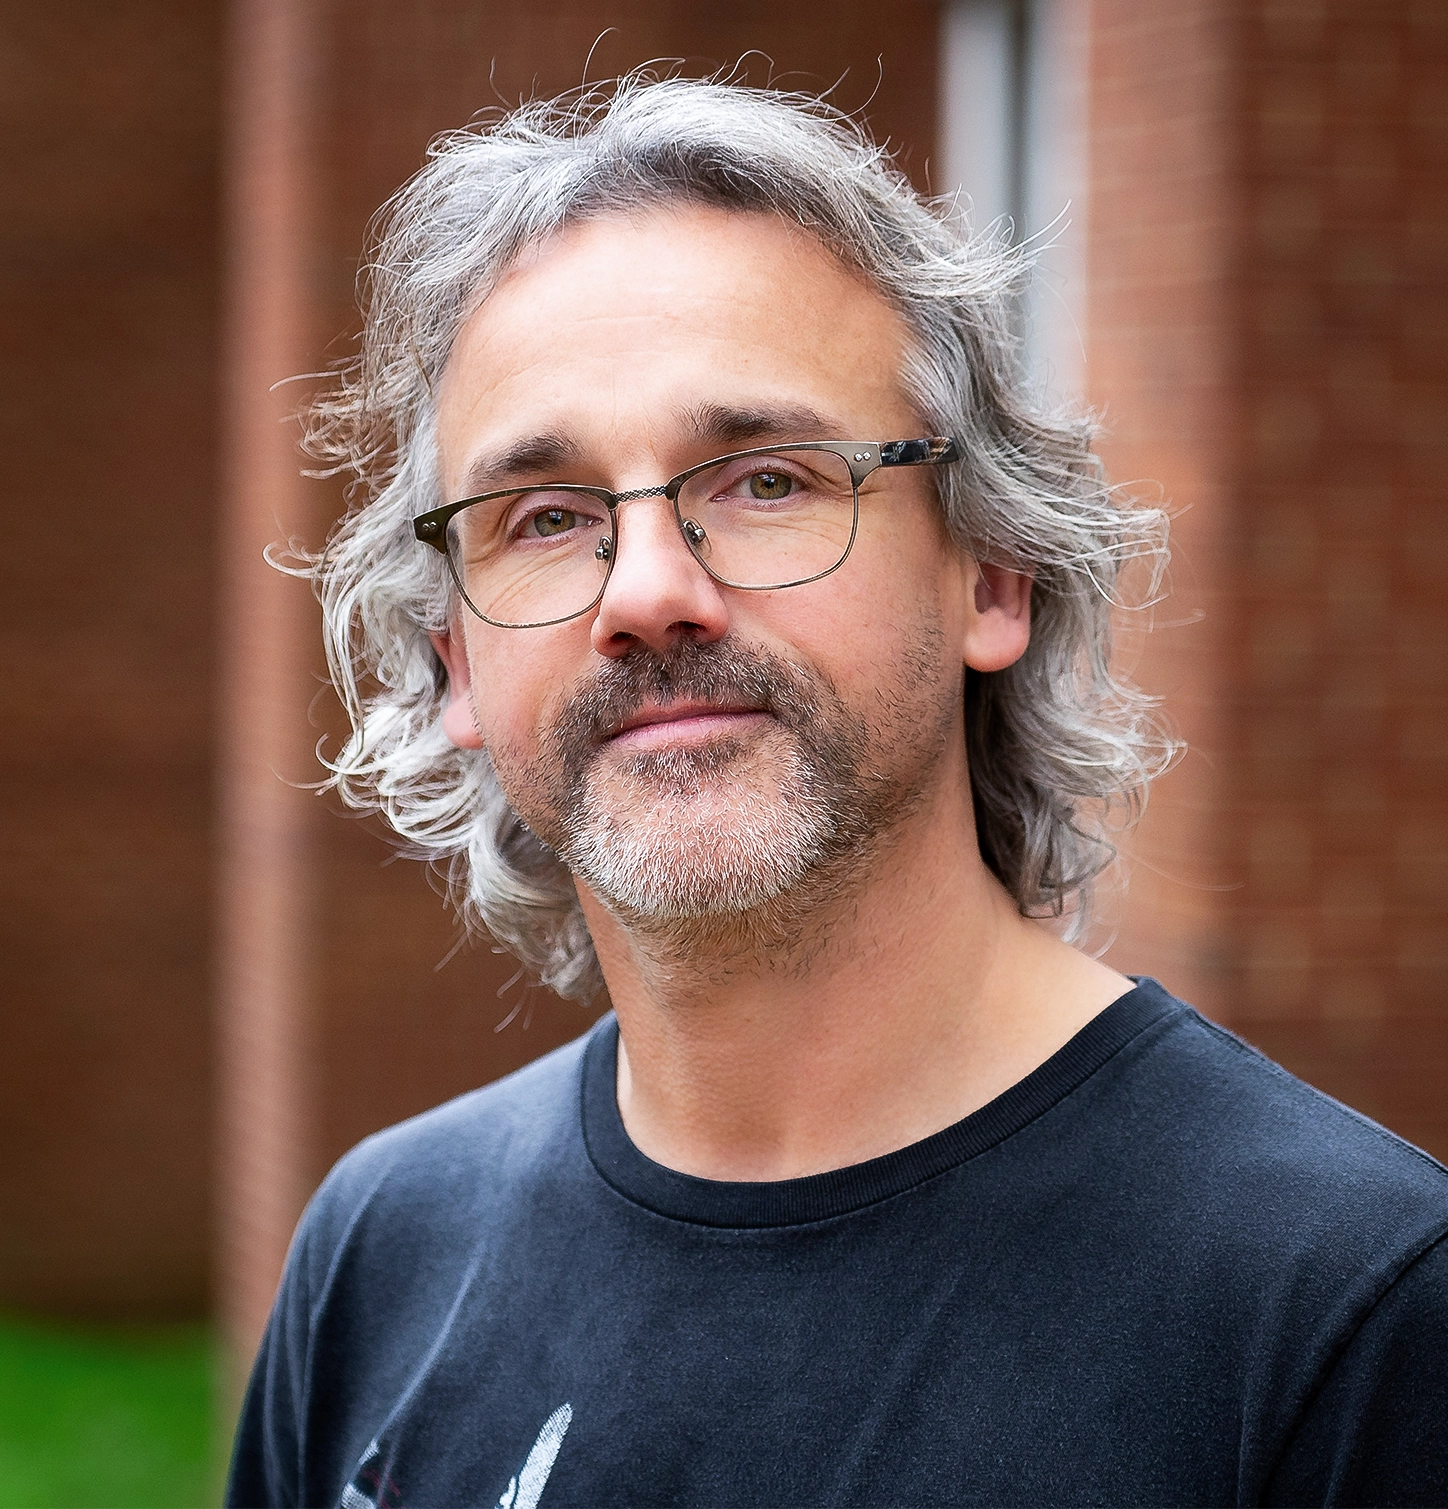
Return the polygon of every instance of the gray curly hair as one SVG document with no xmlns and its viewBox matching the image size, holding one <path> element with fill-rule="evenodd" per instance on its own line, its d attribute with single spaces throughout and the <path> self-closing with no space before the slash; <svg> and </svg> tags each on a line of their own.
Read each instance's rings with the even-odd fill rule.
<svg viewBox="0 0 1448 1509">
<path fill-rule="evenodd" d="M 1152 591 L 1165 562 L 1165 514 L 1118 499 L 1092 452 L 1090 419 L 1043 410 L 1022 377 L 1011 311 L 1027 260 L 1000 235 L 973 238 L 949 202 L 925 202 L 856 123 L 818 98 L 638 72 L 614 83 L 523 106 L 437 140 L 424 167 L 380 212 L 362 282 L 366 321 L 359 354 L 306 413 L 308 451 L 351 479 L 349 512 L 307 567 L 323 606 L 328 663 L 353 731 L 329 766 L 331 785 L 351 807 L 382 811 L 412 852 L 444 867 L 463 920 L 483 926 L 556 992 L 588 1000 L 603 982 L 569 873 L 510 808 L 486 752 L 455 749 L 441 728 L 447 681 L 427 634 L 448 626 L 456 594 L 440 554 L 415 543 L 410 520 L 438 503 L 434 391 L 459 328 L 521 252 L 567 225 L 681 201 L 777 215 L 808 230 L 894 304 L 914 337 L 903 383 L 932 433 L 957 437 L 964 459 L 939 478 L 941 506 L 955 539 L 980 561 L 1033 572 L 1033 629 L 1026 655 L 1004 671 L 968 675 L 965 712 L 972 791 L 982 857 L 1027 915 L 1060 917 L 1069 936 L 1081 931 L 1093 881 L 1116 856 L 1110 835 L 1140 814 L 1149 781 L 1175 753 L 1147 697 L 1112 669 L 1112 617 L 1124 565 L 1145 560 Z"/>
</svg>

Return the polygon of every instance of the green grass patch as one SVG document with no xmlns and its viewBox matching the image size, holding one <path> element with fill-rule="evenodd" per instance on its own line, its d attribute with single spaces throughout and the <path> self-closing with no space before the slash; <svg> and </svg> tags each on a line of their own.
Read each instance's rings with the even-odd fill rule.
<svg viewBox="0 0 1448 1509">
<path fill-rule="evenodd" d="M 98 1327 L 0 1315 L 0 1509 L 197 1509 L 218 1502 L 220 1490 L 219 1452 L 216 1437 L 216 1351 L 211 1333 L 204 1326 Z"/>
</svg>

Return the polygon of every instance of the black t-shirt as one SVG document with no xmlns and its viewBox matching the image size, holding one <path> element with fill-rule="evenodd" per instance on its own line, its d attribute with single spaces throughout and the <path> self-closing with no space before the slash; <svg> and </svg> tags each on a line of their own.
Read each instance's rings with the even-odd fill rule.
<svg viewBox="0 0 1448 1509">
<path fill-rule="evenodd" d="M 506 1079 L 368 1140 L 337 1164 L 302 1222 L 244 1408 L 228 1497 L 233 1506 L 578 1506 L 1448 1504 L 1448 1169 L 1297 1080 L 1147 981 L 1108 1008 L 1042 1066 L 981 1110 L 924 1141 L 858 1166 L 780 1183 L 716 1183 L 655 1165 L 631 1144 L 616 1109 L 616 1021 Z"/>
</svg>

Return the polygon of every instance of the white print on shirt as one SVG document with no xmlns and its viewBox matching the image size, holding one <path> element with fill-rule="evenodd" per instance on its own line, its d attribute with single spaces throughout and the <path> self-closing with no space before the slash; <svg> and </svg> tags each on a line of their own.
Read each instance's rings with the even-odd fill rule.
<svg viewBox="0 0 1448 1509">
<path fill-rule="evenodd" d="M 382 1488 L 382 1479 L 380 1470 L 372 1465 L 380 1456 L 379 1445 L 375 1437 L 364 1452 L 353 1475 L 353 1480 L 344 1487 L 337 1509 L 379 1509 L 379 1504 L 385 1501 L 386 1495 Z M 375 1497 L 364 1493 L 358 1485 L 359 1478 L 367 1485 L 378 1489 Z"/>
<path fill-rule="evenodd" d="M 528 1455 L 519 1475 L 512 1479 L 495 1509 L 535 1509 L 552 1470 L 573 1415 L 571 1404 L 565 1402 L 548 1417 Z"/>
<path fill-rule="evenodd" d="M 511 1479 L 496 1509 L 536 1509 L 573 1417 L 572 1404 L 564 1403 L 548 1417 L 528 1454 L 520 1473 Z M 362 1455 L 352 1481 L 344 1487 L 337 1509 L 391 1509 L 400 1502 L 397 1487 L 381 1470 L 379 1443 L 374 1439 Z"/>
</svg>

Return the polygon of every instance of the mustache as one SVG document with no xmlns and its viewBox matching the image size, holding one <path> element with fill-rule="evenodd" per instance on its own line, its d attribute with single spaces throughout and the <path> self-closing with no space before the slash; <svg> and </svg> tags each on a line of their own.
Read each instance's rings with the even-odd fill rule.
<svg viewBox="0 0 1448 1509">
<path fill-rule="evenodd" d="M 646 704 L 665 704 L 677 700 L 741 703 L 771 715 L 794 730 L 814 722 L 819 702 L 818 672 L 812 676 L 779 655 L 726 639 L 708 642 L 683 639 L 663 652 L 644 647 L 598 668 L 590 682 L 569 698 L 553 728 L 566 757 L 583 757 Z"/>
</svg>

